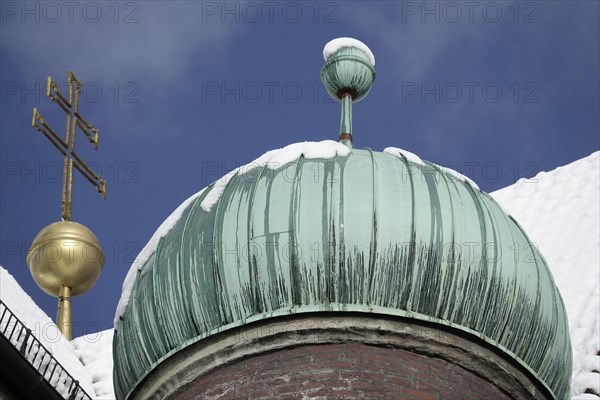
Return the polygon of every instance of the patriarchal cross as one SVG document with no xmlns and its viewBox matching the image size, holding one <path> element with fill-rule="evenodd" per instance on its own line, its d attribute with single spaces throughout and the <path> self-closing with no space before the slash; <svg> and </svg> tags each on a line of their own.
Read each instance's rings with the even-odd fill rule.
<svg viewBox="0 0 600 400">
<path fill-rule="evenodd" d="M 77 128 L 81 130 L 96 149 L 98 148 L 99 131 L 79 114 L 78 106 L 81 89 L 81 84 L 69 69 L 68 76 L 69 95 L 68 100 L 62 95 L 58 87 L 49 75 L 48 79 L 46 96 L 59 105 L 62 110 L 67 114 L 65 139 L 58 135 L 54 129 L 48 125 L 36 107 L 33 112 L 32 126 L 45 135 L 64 156 L 62 203 L 61 211 L 63 220 L 72 221 L 72 202 L 73 166 L 94 186 L 104 199 L 106 198 L 106 183 L 104 179 L 93 171 L 75 152 L 75 139 Z"/>
</svg>

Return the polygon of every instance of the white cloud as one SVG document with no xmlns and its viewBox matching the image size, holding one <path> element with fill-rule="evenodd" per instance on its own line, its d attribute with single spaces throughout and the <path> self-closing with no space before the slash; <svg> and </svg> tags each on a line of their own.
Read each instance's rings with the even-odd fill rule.
<svg viewBox="0 0 600 400">
<path fill-rule="evenodd" d="M 75 2 L 82 5 L 73 8 L 72 17 L 67 7 L 61 6 L 62 15 L 55 24 L 50 22 L 56 14 L 43 8 L 43 2 L 30 3 L 31 10 L 35 9 L 34 4 L 38 5 L 40 11 L 27 14 L 21 9 L 14 14 L 3 14 L 1 47 L 3 53 L 10 56 L 23 73 L 37 77 L 40 73 L 45 74 L 50 70 L 65 74 L 65 68 L 69 68 L 89 78 L 98 79 L 122 79 L 137 76 L 151 78 L 158 84 L 176 79 L 183 79 L 191 67 L 211 62 L 211 58 L 199 58 L 199 51 L 209 51 L 216 59 L 235 35 L 239 24 L 222 24 L 217 20 L 203 21 L 201 3 L 183 2 L 152 1 L 148 2 L 121 2 L 117 13 L 114 2 Z M 94 17 L 99 14 L 95 10 L 100 10 L 101 18 Z M 86 3 L 95 5 L 85 8 Z M 21 6 L 20 2 L 11 2 Z"/>
<path fill-rule="evenodd" d="M 104 133 L 114 135 L 120 140 L 143 137 L 145 142 L 157 144 L 186 133 L 185 125 L 176 115 L 183 102 L 174 100 L 177 96 L 190 91 L 190 79 L 198 79 L 205 67 L 209 70 L 222 67 L 232 42 L 243 28 L 243 24 L 223 23 L 217 18 L 205 18 L 202 2 L 149 1 L 145 2 L 74 2 L 71 10 L 66 5 L 70 2 L 7 2 L 2 4 L 0 47 L 4 66 L 1 81 L 27 85 L 27 90 L 37 85 L 43 93 L 47 76 L 51 75 L 60 86 L 66 82 L 67 70 L 71 69 L 83 84 L 91 88 L 86 99 L 82 113 Z M 94 101 L 97 91 L 94 86 L 102 93 L 99 101 Z M 128 103 L 124 101 L 127 96 L 138 103 Z M 6 4 L 16 5 L 17 9 L 6 8 Z M 57 6 L 53 9 L 44 6 L 51 3 Z M 48 103 L 41 100 L 42 109 Z"/>
</svg>

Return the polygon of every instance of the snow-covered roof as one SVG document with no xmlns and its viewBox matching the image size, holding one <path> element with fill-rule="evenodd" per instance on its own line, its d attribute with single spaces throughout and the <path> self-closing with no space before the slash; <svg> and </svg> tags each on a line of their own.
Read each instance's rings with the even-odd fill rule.
<svg viewBox="0 0 600 400">
<path fill-rule="evenodd" d="M 20 286 L 9 272 L 0 265 L 0 299 L 6 306 L 26 327 L 30 329 L 32 334 L 79 384 L 82 389 L 89 395 L 93 397 L 95 393 L 92 384 L 92 378 L 78 357 L 72 343 L 66 340 L 54 323 Z M 25 335 L 21 337 L 14 336 L 20 346 L 23 340 L 32 341 L 32 351 L 26 351 L 26 358 L 35 365 L 38 370 L 45 369 L 45 365 L 52 362 L 49 358 L 37 356 L 39 349 L 31 339 L 25 339 Z M 62 396 L 68 397 L 70 381 L 65 374 L 54 374 L 50 382 Z M 2 318 L 2 328 L 9 323 L 11 331 L 16 322 L 14 319 Z"/>
<path fill-rule="evenodd" d="M 526 231 L 532 242 L 536 244 L 548 263 L 564 301 L 569 320 L 569 327 L 573 350 L 573 377 L 571 393 L 573 400 L 600 399 L 600 282 L 600 167 L 599 163 L 600 151 L 589 156 L 549 172 L 542 172 L 532 179 L 523 180 L 491 194 L 517 221 Z"/>
<path fill-rule="evenodd" d="M 0 298 L 6 306 L 32 333 L 73 378 L 78 381 L 82 389 L 93 399 L 115 399 L 112 376 L 112 347 L 113 329 L 107 330 L 76 338 L 73 342 L 68 342 L 60 332 L 55 324 L 22 288 L 14 278 L 7 270 L 0 266 Z M 62 379 L 57 383 L 53 377 L 51 383 L 65 398 L 69 397 L 67 384 Z M 10 321 L 11 329 L 15 321 Z M 39 366 L 36 358 L 35 367 Z"/>
<path fill-rule="evenodd" d="M 112 344 L 114 329 L 109 329 L 100 332 L 94 333 L 79 337 L 73 340 L 73 345 L 78 355 L 86 370 L 91 377 L 96 399 L 113 400 L 115 396 L 113 385 L 113 367 Z"/>
</svg>

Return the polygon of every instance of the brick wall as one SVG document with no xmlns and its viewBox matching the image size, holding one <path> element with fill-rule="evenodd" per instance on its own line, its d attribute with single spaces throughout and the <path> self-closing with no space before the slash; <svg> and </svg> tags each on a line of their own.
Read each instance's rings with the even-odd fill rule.
<svg viewBox="0 0 600 400">
<path fill-rule="evenodd" d="M 489 382 L 455 365 L 442 360 L 412 353 L 406 350 L 355 343 L 339 344 L 304 345 L 299 347 L 270 352 L 247 358 L 219 368 L 199 378 L 177 392 L 177 399 L 320 399 L 365 399 L 478 400 L 501 400 L 510 398 Z"/>
</svg>

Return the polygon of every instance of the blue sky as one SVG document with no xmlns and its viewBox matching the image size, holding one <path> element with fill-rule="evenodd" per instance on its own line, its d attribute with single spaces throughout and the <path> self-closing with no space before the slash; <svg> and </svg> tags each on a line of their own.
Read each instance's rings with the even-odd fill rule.
<svg viewBox="0 0 600 400">
<path fill-rule="evenodd" d="M 376 56 L 377 79 L 368 97 L 353 107 L 355 146 L 380 151 L 389 146 L 405 148 L 426 159 L 458 170 L 476 181 L 483 190 L 490 192 L 583 157 L 599 149 L 600 63 L 599 1 L 394 2 L 388 1 L 195 2 L 191 1 L 73 2 L 1 1 L 0 5 L 1 151 L 0 225 L 1 263 L 50 316 L 55 316 L 57 302 L 35 286 L 25 262 L 26 252 L 38 230 L 59 219 L 63 160 L 47 139 L 30 127 L 33 106 L 61 133 L 64 129 L 65 114 L 43 96 L 48 74 L 62 86 L 70 68 L 85 86 L 79 112 L 100 130 L 100 150 L 95 153 L 79 133 L 78 153 L 108 180 L 108 198 L 105 202 L 80 175 L 75 176 L 73 217 L 93 230 L 103 247 L 107 259 L 100 280 L 91 291 L 74 299 L 75 336 L 111 327 L 124 276 L 134 258 L 163 220 L 186 198 L 234 168 L 247 163 L 267 151 L 293 142 L 337 139 L 340 107 L 328 99 L 319 79 L 324 43 L 335 37 L 352 36 L 368 44 Z"/>
</svg>

